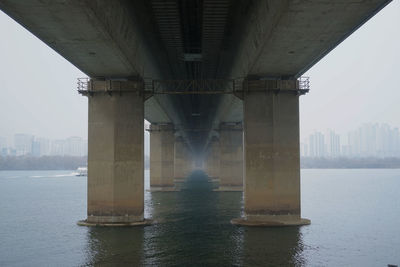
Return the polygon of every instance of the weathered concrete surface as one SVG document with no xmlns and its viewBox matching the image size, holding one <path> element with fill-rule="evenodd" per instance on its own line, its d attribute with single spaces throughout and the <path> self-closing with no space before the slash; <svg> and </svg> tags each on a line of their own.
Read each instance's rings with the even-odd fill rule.
<svg viewBox="0 0 400 267">
<path fill-rule="evenodd" d="M 362 25 L 389 3 L 392 0 L 350 1 L 324 1 L 260 0 L 250 1 L 236 1 L 232 7 L 230 15 L 234 18 L 229 26 L 229 49 L 225 50 L 220 54 L 219 69 L 219 77 L 240 77 L 267 78 L 271 77 L 282 78 L 297 78 L 303 74 Z M 242 121 L 242 102 L 232 95 L 224 95 L 220 100 L 216 114 L 213 118 L 214 128 L 222 121 Z"/>
<path fill-rule="evenodd" d="M 275 227 L 292 226 L 296 226 L 307 225 L 311 224 L 311 221 L 307 219 L 301 218 L 300 219 L 296 216 L 290 217 L 286 215 L 284 216 L 262 216 L 247 218 L 240 218 L 232 219 L 231 222 L 233 225 L 244 226 L 268 227 Z"/>
<path fill-rule="evenodd" d="M 243 191 L 243 131 L 241 123 L 221 123 L 219 127 L 220 158 L 220 164 L 219 187 L 217 191 Z"/>
<path fill-rule="evenodd" d="M 88 223 L 128 223 L 143 221 L 144 197 L 144 103 L 141 86 L 136 82 L 112 82 L 115 84 L 119 83 L 123 93 L 109 95 L 103 92 L 96 93 L 89 97 L 88 168 Z M 107 81 L 96 81 L 92 83 L 94 91 L 104 91 Z M 138 90 L 135 92 L 123 92 L 126 90 Z"/>
<path fill-rule="evenodd" d="M 190 174 L 193 170 L 194 168 L 194 164 L 191 152 L 181 136 L 179 136 L 175 138 L 174 150 L 174 177 L 175 182 L 180 183 L 184 181 Z"/>
<path fill-rule="evenodd" d="M 212 180 L 218 179 L 220 175 L 220 150 L 219 139 L 215 136 L 210 142 L 207 150 L 207 154 L 205 158 L 205 164 L 204 162 L 205 167 L 205 171 L 209 178 Z"/>
<path fill-rule="evenodd" d="M 286 220 L 288 224 L 302 224 L 300 204 L 300 160 L 299 137 L 299 96 L 294 92 L 289 91 L 297 88 L 297 80 L 287 81 L 250 81 L 248 85 L 248 92 L 244 97 L 244 173 L 245 187 L 244 191 L 245 221 L 254 221 L 262 224 L 279 225 L 284 224 Z M 290 90 L 277 93 L 269 89 L 276 88 Z"/>
<path fill-rule="evenodd" d="M 233 39 L 235 48 L 224 54 L 222 69 L 226 70 L 225 76 L 238 77 L 250 76 L 257 77 L 297 77 L 306 71 L 376 13 L 390 1 L 386 0 L 351 1 L 303 1 L 283 0 L 279 1 L 273 0 L 258 0 L 254 1 L 240 1 L 231 15 L 235 17 L 231 26 Z"/>
<path fill-rule="evenodd" d="M 26 0 L 22 1 L 8 0 L 0 0 L 0 9 L 2 10 L 89 76 L 93 78 L 106 78 L 129 79 L 140 76 L 155 79 L 223 79 L 244 77 L 259 78 L 296 78 L 307 70 L 377 12 L 391 0 L 340 1 L 249 0 L 201 1 L 196 5 L 186 4 L 193 1 L 120 1 L 98 0 L 86 1 L 76 0 L 62 1 Z M 193 128 L 214 129 L 223 121 L 238 122 L 242 121 L 242 103 L 232 95 L 225 94 L 221 96 L 177 96 L 157 95 L 146 101 L 145 116 L 148 121 L 158 123 L 172 123 L 179 129 L 188 145 L 202 152 L 210 134 L 206 131 L 192 131 Z M 185 53 L 193 53 L 201 58 L 201 61 L 184 61 Z M 189 6 L 197 8 L 184 8 Z"/>
<path fill-rule="evenodd" d="M 95 227 L 99 226 L 100 227 L 126 227 L 143 226 L 147 226 L 153 224 L 153 220 L 145 219 L 142 221 L 130 222 L 122 223 L 116 222 L 118 223 L 103 223 L 89 222 L 86 220 L 79 221 L 78 220 L 77 225 L 82 226 Z"/>
<path fill-rule="evenodd" d="M 317 1 L 273 0 L 201 1 L 192 8 L 183 8 L 186 1 L 160 1 L 56 0 L 52 1 L 34 0 L 0 0 L 0 8 L 14 19 L 93 79 L 131 80 L 135 77 L 167 80 L 248 78 L 253 79 L 294 79 L 300 76 L 389 2 L 388 0 L 340 1 Z M 143 215 L 143 174 L 143 150 L 138 131 L 142 131 L 143 115 L 152 123 L 174 123 L 187 145 L 175 146 L 174 176 L 177 180 L 186 178 L 193 167 L 193 159 L 188 156 L 188 146 L 195 152 L 202 151 L 220 122 L 242 122 L 242 101 L 231 94 L 215 95 L 193 95 L 187 96 L 155 95 L 146 101 L 145 114 L 138 115 L 143 108 L 139 95 L 131 93 L 124 93 L 120 96 L 114 95 L 95 94 L 89 102 L 89 213 L 91 221 L 130 221 L 141 220 Z M 283 216 L 300 218 L 300 198 L 298 160 L 298 98 L 290 94 L 274 94 L 252 90 L 261 86 L 253 83 L 253 88 L 245 97 L 244 115 L 246 136 L 246 217 L 264 221 Z M 241 165 L 236 157 L 240 154 L 240 149 L 222 143 L 229 138 L 221 136 L 221 153 L 220 190 L 226 186 L 238 186 Z M 201 61 L 184 61 L 187 54 L 200 57 Z"/>
<path fill-rule="evenodd" d="M 174 126 L 171 124 L 165 124 L 159 125 L 155 124 L 151 124 L 150 129 L 150 181 L 151 191 L 175 191 L 174 178 L 174 144 L 175 146 Z"/>
</svg>

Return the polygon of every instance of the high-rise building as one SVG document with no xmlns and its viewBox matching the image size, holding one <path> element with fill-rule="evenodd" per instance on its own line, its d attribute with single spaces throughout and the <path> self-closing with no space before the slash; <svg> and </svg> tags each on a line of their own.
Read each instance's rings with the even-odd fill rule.
<svg viewBox="0 0 400 267">
<path fill-rule="evenodd" d="M 300 155 L 303 157 L 307 157 L 309 156 L 308 145 L 307 143 L 300 143 Z"/>
<path fill-rule="evenodd" d="M 66 143 L 66 149 L 65 153 L 66 155 L 77 156 L 83 156 L 85 155 L 84 150 L 85 152 L 85 143 L 83 139 L 75 136 L 76 137 L 71 137 L 67 138 Z"/>
<path fill-rule="evenodd" d="M 330 157 L 339 157 L 340 155 L 341 150 L 340 139 L 340 135 L 336 134 L 333 130 L 328 130 L 327 133 L 327 146 L 326 155 Z"/>
<path fill-rule="evenodd" d="M 66 155 L 66 140 L 53 140 L 51 143 L 51 155 L 56 155 L 61 156 Z"/>
<path fill-rule="evenodd" d="M 399 130 L 398 128 L 394 128 L 392 131 L 393 141 L 392 147 L 393 151 L 393 157 L 400 157 L 400 135 Z"/>
<path fill-rule="evenodd" d="M 0 150 L 2 150 L 2 149 L 7 147 L 7 139 L 4 137 L 0 137 Z"/>
<path fill-rule="evenodd" d="M 320 157 L 337 157 L 341 156 L 350 157 L 400 157 L 400 134 L 398 128 L 392 128 L 387 124 L 375 124 L 367 123 L 362 125 L 353 131 L 349 132 L 344 140 L 344 144 L 342 144 L 340 136 L 332 130 L 327 130 L 326 136 L 319 132 L 315 132 L 309 136 L 305 142 L 301 144 L 301 156 Z"/>
<path fill-rule="evenodd" d="M 71 156 L 83 156 L 87 155 L 87 141 L 83 139 L 80 137 L 70 137 L 64 140 L 55 140 L 51 142 L 51 155 L 58 155 L 62 156 L 66 155 Z"/>
<path fill-rule="evenodd" d="M 43 156 L 50 155 L 51 150 L 50 149 L 50 141 L 48 139 L 44 138 L 35 138 L 35 140 L 38 144 L 39 142 L 40 152 L 40 156 Z"/>
<path fill-rule="evenodd" d="M 319 132 L 315 132 L 309 136 L 309 156 L 312 157 L 324 157 L 325 155 L 325 148 L 324 135 L 321 133 Z"/>
<path fill-rule="evenodd" d="M 41 154 L 40 143 L 38 141 L 34 140 L 32 143 L 32 148 L 31 155 L 37 157 L 41 156 Z"/>
<path fill-rule="evenodd" d="M 32 152 L 32 148 L 33 136 L 28 134 L 15 134 L 14 137 L 14 148 L 15 146 L 17 156 L 21 155 L 25 155 L 33 153 Z"/>
<path fill-rule="evenodd" d="M 348 138 L 349 149 L 350 151 L 350 156 L 355 157 L 387 157 L 400 156 L 399 132 L 397 128 L 392 129 L 388 124 L 364 124 L 358 128 L 354 131 L 349 133 Z"/>
</svg>

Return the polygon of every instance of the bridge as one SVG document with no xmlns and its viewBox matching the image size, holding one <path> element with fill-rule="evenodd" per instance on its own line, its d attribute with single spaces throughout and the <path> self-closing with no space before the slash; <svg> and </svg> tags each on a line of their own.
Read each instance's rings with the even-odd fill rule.
<svg viewBox="0 0 400 267">
<path fill-rule="evenodd" d="M 298 0 L 152 0 L 147 1 L 111 0 L 28 0 L 22 1 L 0 0 L 0 9 L 89 76 L 79 81 L 78 91 L 89 98 L 88 145 L 88 218 L 81 224 L 137 225 L 150 223 L 144 217 L 144 119 L 150 122 L 151 158 L 150 178 L 152 191 L 179 191 L 179 186 L 194 169 L 203 168 L 217 191 L 244 191 L 244 218 L 233 219 L 232 223 L 242 225 L 297 225 L 310 224 L 309 220 L 301 218 L 300 196 L 299 97 L 309 91 L 309 80 L 303 74 L 386 5 L 390 0 L 333 1 L 319 0 L 302 1 Z"/>
</svg>

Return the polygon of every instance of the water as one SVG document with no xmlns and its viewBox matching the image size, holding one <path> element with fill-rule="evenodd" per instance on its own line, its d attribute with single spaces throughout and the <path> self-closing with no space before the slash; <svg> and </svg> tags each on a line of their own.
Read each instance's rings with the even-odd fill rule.
<svg viewBox="0 0 400 267">
<path fill-rule="evenodd" d="M 0 171 L 0 266 L 85 266 L 94 265 L 113 266 L 117 265 L 146 266 L 343 266 L 386 266 L 390 264 L 400 264 L 400 170 L 302 170 L 302 215 L 312 220 L 311 226 L 279 228 L 245 228 L 233 226 L 229 222 L 231 218 L 241 216 L 242 192 L 212 192 L 202 173 L 195 173 L 186 185 L 186 190 L 179 192 L 145 193 L 145 215 L 156 220 L 156 224 L 147 227 L 127 228 L 90 228 L 77 226 L 75 222 L 86 217 L 86 177 L 76 177 L 69 171 Z M 145 186 L 148 187 L 148 172 Z"/>
</svg>

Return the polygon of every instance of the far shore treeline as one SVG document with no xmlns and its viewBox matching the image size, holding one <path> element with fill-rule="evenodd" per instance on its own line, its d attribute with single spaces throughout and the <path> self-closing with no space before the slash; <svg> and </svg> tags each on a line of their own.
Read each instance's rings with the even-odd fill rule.
<svg viewBox="0 0 400 267">
<path fill-rule="evenodd" d="M 79 167 L 87 166 L 87 157 L 67 156 L 43 156 L 39 157 L 27 156 L 8 156 L 6 157 L 0 157 L 0 170 L 74 170 Z"/>
<path fill-rule="evenodd" d="M 365 158 L 346 158 L 342 157 L 338 158 L 321 158 L 301 157 L 301 168 L 306 169 L 342 169 L 377 168 L 400 168 L 400 158 L 375 158 L 371 157 Z"/>
<path fill-rule="evenodd" d="M 87 166 L 87 157 L 65 156 L 44 156 L 40 157 L 26 156 L 13 156 L 1 157 L 0 155 L 0 170 L 75 170 L 79 167 Z M 301 168 L 306 169 L 322 169 L 369 168 L 400 168 L 400 158 L 321 158 L 301 157 Z M 149 169 L 149 158 L 146 154 L 145 159 L 145 169 Z"/>
<path fill-rule="evenodd" d="M 29 156 L 24 156 L 8 156 L 4 157 L 0 156 L 0 170 L 75 170 L 79 167 L 87 166 L 87 156 L 80 157 L 76 156 L 43 156 L 39 157 Z M 149 167 L 149 160 L 147 155 L 145 158 L 145 168 L 148 169 Z"/>
</svg>

